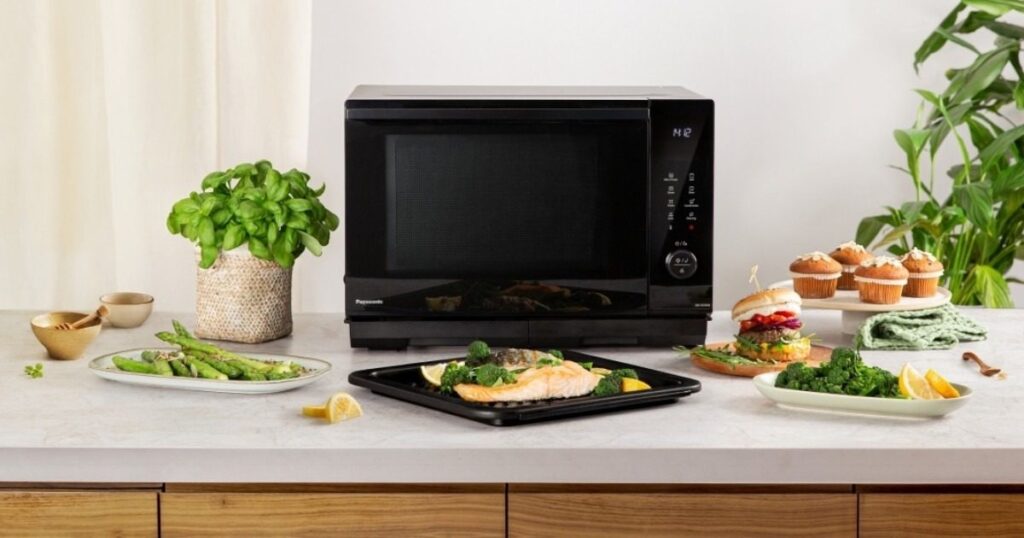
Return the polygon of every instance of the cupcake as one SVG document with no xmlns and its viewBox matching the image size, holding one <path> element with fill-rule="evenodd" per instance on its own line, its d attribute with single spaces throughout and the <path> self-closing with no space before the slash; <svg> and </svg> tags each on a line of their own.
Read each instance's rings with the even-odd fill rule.
<svg viewBox="0 0 1024 538">
<path fill-rule="evenodd" d="M 841 264 L 822 252 L 813 252 L 800 256 L 789 265 L 794 289 L 801 297 L 815 299 L 832 297 L 835 293 L 842 269 Z"/>
<path fill-rule="evenodd" d="M 828 255 L 842 265 L 842 273 L 838 282 L 838 290 L 857 290 L 857 286 L 854 278 L 854 274 L 857 268 L 862 262 L 872 259 L 874 256 L 863 247 L 855 242 L 851 241 L 839 245 Z"/>
<path fill-rule="evenodd" d="M 854 277 L 858 287 L 860 300 L 865 303 L 880 304 L 897 304 L 908 280 L 909 272 L 897 259 L 887 256 L 881 256 L 862 262 L 857 268 Z"/>
<path fill-rule="evenodd" d="M 938 261 L 936 257 L 930 253 L 915 248 L 902 257 L 900 261 L 909 273 L 907 283 L 903 290 L 902 295 L 908 297 L 931 297 L 936 293 L 940 277 L 942 276 L 944 267 L 942 263 Z"/>
</svg>

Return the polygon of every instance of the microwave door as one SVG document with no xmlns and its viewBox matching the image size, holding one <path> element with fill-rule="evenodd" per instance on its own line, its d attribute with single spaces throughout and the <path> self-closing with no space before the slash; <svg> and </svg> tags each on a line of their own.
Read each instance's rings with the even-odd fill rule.
<svg viewBox="0 0 1024 538">
<path fill-rule="evenodd" d="M 349 109 L 347 124 L 347 237 L 346 286 L 350 313 L 372 316 L 537 317 L 624 316 L 644 314 L 647 304 L 647 199 L 648 125 L 646 109 L 624 108 L 427 108 L 403 109 Z"/>
</svg>

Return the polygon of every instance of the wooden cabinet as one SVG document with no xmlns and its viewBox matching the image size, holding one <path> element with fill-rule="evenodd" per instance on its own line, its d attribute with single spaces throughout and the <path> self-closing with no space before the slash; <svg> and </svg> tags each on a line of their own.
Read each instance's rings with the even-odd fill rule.
<svg viewBox="0 0 1024 538">
<path fill-rule="evenodd" d="M 0 494 L 0 537 L 84 537 L 113 536 L 125 538 L 158 536 L 158 500 L 156 491 L 90 491 L 2 490 Z"/>
<path fill-rule="evenodd" d="M 501 537 L 505 535 L 505 485 L 429 486 L 348 486 L 308 485 L 277 487 L 272 485 L 178 486 L 168 484 L 166 493 L 161 494 L 161 537 L 278 536 L 374 536 Z"/>
<path fill-rule="evenodd" d="M 1018 538 L 1024 535 L 1024 494 L 948 493 L 861 493 L 860 498 L 860 536 L 865 538 L 938 537 L 993 537 Z"/>
<path fill-rule="evenodd" d="M 547 537 L 635 536 L 647 538 L 668 537 L 763 537 L 772 536 L 855 537 L 857 532 L 857 500 L 850 487 L 814 493 L 788 492 L 801 490 L 793 488 L 774 488 L 778 493 L 762 488 L 708 488 L 704 490 L 663 486 L 525 486 L 510 485 L 508 499 L 508 525 L 510 538 Z"/>
</svg>

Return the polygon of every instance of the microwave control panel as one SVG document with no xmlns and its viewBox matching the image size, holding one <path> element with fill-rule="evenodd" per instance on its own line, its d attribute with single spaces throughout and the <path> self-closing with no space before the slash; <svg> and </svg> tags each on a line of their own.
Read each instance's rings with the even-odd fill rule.
<svg viewBox="0 0 1024 538">
<path fill-rule="evenodd" d="M 713 225 L 713 101 L 696 99 L 692 100 L 655 100 L 651 102 L 650 142 L 651 146 L 649 202 L 650 212 L 650 310 L 666 312 L 693 311 L 711 312 Z"/>
</svg>

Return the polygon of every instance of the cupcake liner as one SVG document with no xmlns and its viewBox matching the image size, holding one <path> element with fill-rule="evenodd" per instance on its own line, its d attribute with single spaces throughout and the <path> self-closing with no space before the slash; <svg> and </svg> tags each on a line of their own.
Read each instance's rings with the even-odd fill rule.
<svg viewBox="0 0 1024 538">
<path fill-rule="evenodd" d="M 838 290 L 857 290 L 857 284 L 854 277 L 854 273 L 850 272 L 843 272 L 838 281 Z"/>
<path fill-rule="evenodd" d="M 939 278 L 910 278 L 902 291 L 902 295 L 906 297 L 916 297 L 920 298 L 927 297 L 931 297 L 936 294 L 939 281 Z"/>
<path fill-rule="evenodd" d="M 892 285 L 873 283 L 858 282 L 859 297 L 862 302 L 876 304 L 895 304 L 899 302 L 903 290 L 905 286 L 901 284 Z"/>
<path fill-rule="evenodd" d="M 794 291 L 803 298 L 818 299 L 834 297 L 839 278 L 824 279 L 808 278 L 794 278 L 793 283 Z"/>
</svg>

